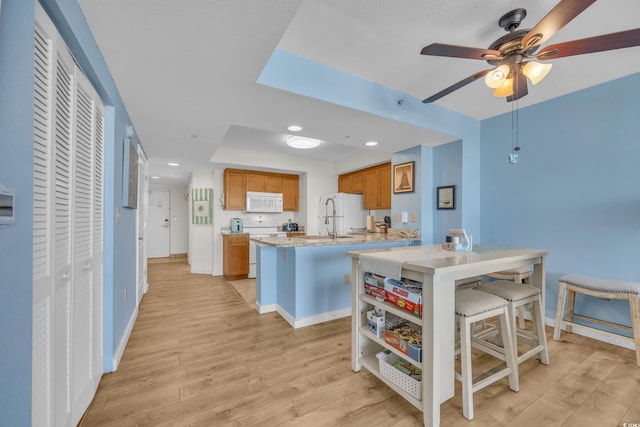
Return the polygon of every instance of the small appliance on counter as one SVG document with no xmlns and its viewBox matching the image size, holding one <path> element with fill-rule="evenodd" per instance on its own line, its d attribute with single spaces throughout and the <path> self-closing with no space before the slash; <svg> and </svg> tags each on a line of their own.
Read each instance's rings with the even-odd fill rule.
<svg viewBox="0 0 640 427">
<path fill-rule="evenodd" d="M 243 229 L 243 225 L 242 220 L 241 218 L 232 218 L 230 222 L 230 229 L 231 233 L 242 233 Z"/>
<path fill-rule="evenodd" d="M 442 248 L 445 249 L 455 251 L 462 251 L 467 252 L 472 251 L 473 244 L 472 241 L 472 235 L 467 233 L 464 229 L 449 229 L 450 236 L 446 236 L 446 241 L 442 244 Z"/>
<path fill-rule="evenodd" d="M 282 229 L 283 231 L 288 232 L 294 232 L 298 231 L 298 224 L 296 223 L 289 222 L 284 224 L 283 223 Z"/>
</svg>

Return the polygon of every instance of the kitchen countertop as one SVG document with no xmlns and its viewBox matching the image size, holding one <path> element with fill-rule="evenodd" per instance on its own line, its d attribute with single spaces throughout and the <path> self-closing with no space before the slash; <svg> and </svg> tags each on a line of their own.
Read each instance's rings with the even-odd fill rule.
<svg viewBox="0 0 640 427">
<path fill-rule="evenodd" d="M 420 240 L 419 235 L 417 237 L 409 233 L 367 233 L 365 234 L 350 234 L 334 239 L 328 236 L 310 236 L 288 237 L 273 237 L 251 238 L 255 242 L 270 246 L 279 247 L 319 246 L 324 245 L 349 245 L 366 243 L 387 242 L 416 241 Z"/>
</svg>

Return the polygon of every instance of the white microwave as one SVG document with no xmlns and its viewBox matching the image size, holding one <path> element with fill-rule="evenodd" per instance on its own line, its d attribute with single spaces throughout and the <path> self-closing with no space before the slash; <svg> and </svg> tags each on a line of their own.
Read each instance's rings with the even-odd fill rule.
<svg viewBox="0 0 640 427">
<path fill-rule="evenodd" d="M 246 194 L 246 212 L 265 213 L 283 213 L 283 193 L 252 192 L 248 191 Z"/>
</svg>

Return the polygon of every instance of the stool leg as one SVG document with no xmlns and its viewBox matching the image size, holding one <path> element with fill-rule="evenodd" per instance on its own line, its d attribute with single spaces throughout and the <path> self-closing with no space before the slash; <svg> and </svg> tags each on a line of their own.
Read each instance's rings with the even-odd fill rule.
<svg viewBox="0 0 640 427">
<path fill-rule="evenodd" d="M 566 285 L 560 281 L 559 285 L 556 311 L 556 315 L 554 329 L 553 339 L 557 341 L 560 340 L 560 335 L 561 331 L 564 308 L 566 295 Z"/>
<path fill-rule="evenodd" d="M 501 325 L 503 342 L 503 346 L 505 351 L 505 360 L 507 367 L 511 369 L 511 373 L 509 375 L 509 385 L 511 390 L 515 391 L 519 391 L 519 380 L 517 354 L 517 350 L 513 346 L 515 341 L 517 347 L 517 338 L 514 327 L 515 323 L 515 319 L 513 315 L 513 309 L 510 307 L 505 307 L 503 314 L 499 316 L 499 321 Z"/>
<path fill-rule="evenodd" d="M 544 317 L 542 312 L 541 295 L 538 295 L 538 298 L 532 304 L 532 308 L 531 313 L 533 317 L 534 328 L 534 332 L 537 337 L 537 344 L 543 346 L 543 350 L 538 353 L 537 357 L 542 364 L 548 365 L 549 363 L 548 347 L 547 347 L 545 327 L 544 322 Z"/>
<path fill-rule="evenodd" d="M 519 328 L 524 330 L 525 326 L 524 306 L 519 306 L 518 309 Z M 525 284 L 525 279 L 519 274 L 514 278 L 516 283 Z"/>
<path fill-rule="evenodd" d="M 631 316 L 633 335 L 635 345 L 636 353 L 636 358 L 637 366 L 640 367 L 640 295 L 636 294 L 630 294 L 629 297 Z"/>
<path fill-rule="evenodd" d="M 569 288 L 567 290 L 567 309 L 566 314 L 567 320 L 571 322 L 573 319 L 574 310 L 576 293 L 575 291 Z M 566 325 L 566 331 L 569 333 L 573 332 L 572 331 L 572 326 L 570 325 Z"/>
<path fill-rule="evenodd" d="M 471 324 L 466 318 L 462 317 L 460 319 L 460 345 L 461 347 L 460 356 L 462 388 L 463 414 L 465 418 L 469 420 L 473 419 L 473 381 L 471 361 Z"/>
</svg>

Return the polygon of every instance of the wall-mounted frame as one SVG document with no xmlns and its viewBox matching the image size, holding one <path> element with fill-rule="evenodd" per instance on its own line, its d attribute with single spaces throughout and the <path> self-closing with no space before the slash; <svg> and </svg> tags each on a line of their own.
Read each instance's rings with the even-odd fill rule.
<svg viewBox="0 0 640 427">
<path fill-rule="evenodd" d="M 450 210 L 455 209 L 455 185 L 450 186 L 445 186 L 437 187 L 437 210 Z"/>
<path fill-rule="evenodd" d="M 415 162 L 412 161 L 410 162 L 394 165 L 393 170 L 393 180 L 394 178 L 393 190 L 394 194 L 401 193 L 405 193 L 414 192 L 414 168 Z"/>
<path fill-rule="evenodd" d="M 133 209 L 137 209 L 138 189 L 138 154 L 136 148 L 131 139 L 127 138 L 124 139 L 123 158 L 123 173 L 122 177 L 123 183 L 123 187 L 122 206 Z"/>
<path fill-rule="evenodd" d="M 192 188 L 192 224 L 199 224 L 203 225 L 208 224 L 212 224 L 212 211 L 213 189 L 209 188 Z"/>
</svg>

